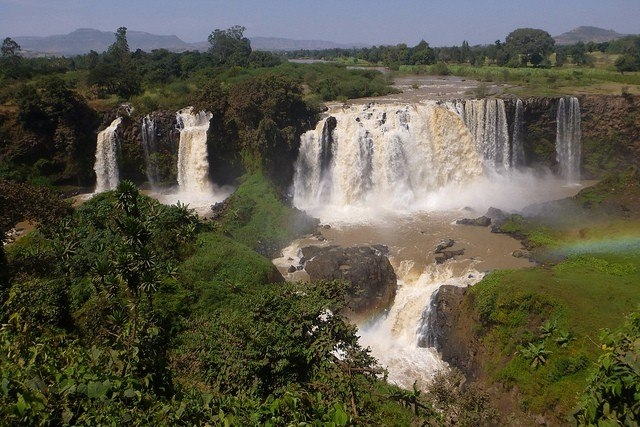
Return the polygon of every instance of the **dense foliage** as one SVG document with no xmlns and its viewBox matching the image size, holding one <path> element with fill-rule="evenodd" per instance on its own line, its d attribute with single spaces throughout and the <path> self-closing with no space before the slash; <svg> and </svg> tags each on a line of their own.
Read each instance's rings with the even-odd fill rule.
<svg viewBox="0 0 640 427">
<path fill-rule="evenodd" d="M 50 181 L 82 184 L 92 180 L 92 166 L 95 153 L 95 137 L 94 130 L 98 123 L 97 114 L 89 107 L 84 99 L 76 93 L 58 76 L 53 75 L 44 77 L 34 84 L 21 84 L 13 96 L 19 111 L 17 115 L 11 115 L 0 131 L 3 141 L 0 151 L 0 176 L 16 180 L 36 180 L 45 175 Z"/>
<path fill-rule="evenodd" d="M 164 206 L 140 194 L 132 184 L 124 180 L 116 190 L 95 196 L 67 217 L 46 226 L 11 246 L 8 256 L 10 279 L 3 305 L 0 334 L 0 418 L 4 423 L 26 425 L 89 425 L 122 424 L 145 425 L 290 425 L 407 425 L 434 417 L 427 399 L 416 395 L 412 398 L 378 379 L 382 372 L 366 350 L 358 345 L 356 331 L 339 313 L 347 300 L 343 283 L 290 284 L 270 283 L 281 279 L 272 264 L 247 247 L 216 232 L 199 232 L 208 229 L 184 206 Z M 395 402 L 413 402 L 414 410 Z"/>
<path fill-rule="evenodd" d="M 516 60 L 518 57 L 522 65 L 525 66 L 530 63 L 534 66 L 540 65 L 552 51 L 555 43 L 552 37 L 545 31 L 537 29 L 525 28 L 520 28 L 507 35 L 506 40 L 505 48 L 510 55 L 513 55 Z"/>
<path fill-rule="evenodd" d="M 588 385 L 580 401 L 580 410 L 574 415 L 578 422 L 585 425 L 601 425 L 607 423 L 621 425 L 637 425 L 640 421 L 640 311 L 635 311 L 622 327 L 613 332 L 607 331 L 603 335 L 602 354 L 598 360 L 596 370 L 588 379 Z"/>
</svg>

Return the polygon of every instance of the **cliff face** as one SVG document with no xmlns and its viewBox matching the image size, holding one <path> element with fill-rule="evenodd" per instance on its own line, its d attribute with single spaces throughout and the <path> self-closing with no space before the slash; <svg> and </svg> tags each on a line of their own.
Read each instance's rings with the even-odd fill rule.
<svg viewBox="0 0 640 427">
<path fill-rule="evenodd" d="M 582 176 L 586 178 L 598 178 L 610 171 L 640 163 L 640 96 L 628 95 L 585 95 L 579 97 L 580 105 L 583 148 L 582 159 Z M 523 99 L 523 142 L 527 166 L 546 167 L 553 171 L 557 169 L 556 151 L 557 113 L 559 97 L 532 97 Z M 119 107 L 104 116 L 102 128 L 106 126 L 119 115 L 124 117 L 120 131 L 122 150 L 122 169 L 123 177 L 139 182 L 146 181 L 141 131 L 142 117 L 130 117 L 128 112 Z M 167 184 L 175 182 L 179 132 L 176 128 L 175 111 L 158 111 L 149 115 L 156 121 L 158 153 L 156 159 L 159 163 L 161 181 Z M 213 119 L 208 142 L 212 179 L 221 184 L 228 183 L 243 172 L 239 166 L 238 154 L 230 143 L 220 136 L 218 126 Z M 515 99 L 506 99 L 506 110 L 510 133 L 512 133 L 515 113 Z"/>
<path fill-rule="evenodd" d="M 583 158 L 583 168 L 587 173 L 595 174 L 604 169 L 617 169 L 621 162 L 623 166 L 637 166 L 640 162 L 640 97 L 631 95 L 619 96 L 609 96 L 589 95 L 580 98 L 582 114 Z"/>
<path fill-rule="evenodd" d="M 609 95 L 586 95 L 578 97 L 580 103 L 583 150 L 582 155 L 582 170 L 584 178 L 592 178 L 601 176 L 608 171 L 635 164 L 640 161 L 640 97 L 632 95 L 617 96 Z M 523 129 L 525 153 L 528 165 L 540 165 L 545 166 L 554 171 L 557 166 L 555 146 L 557 126 L 556 118 L 559 98 L 539 97 L 523 99 Z M 512 115 L 513 105 L 507 110 Z M 508 121 L 513 122 L 511 116 Z"/>
<path fill-rule="evenodd" d="M 396 294 L 397 278 L 394 270 L 388 258 L 388 247 L 381 245 L 345 248 L 337 246 L 322 247 L 312 246 L 302 248 L 303 255 L 306 260 L 304 267 L 312 282 L 323 280 L 347 280 L 350 284 L 350 294 L 348 308 L 345 314 L 354 322 L 365 321 L 370 319 L 381 312 L 392 304 Z"/>
<path fill-rule="evenodd" d="M 441 287 L 434 298 L 433 305 L 436 311 L 432 324 L 436 341 L 436 346 L 443 360 L 462 371 L 468 381 L 484 390 L 488 395 L 492 406 L 498 411 L 493 425 L 514 425 L 525 426 L 548 425 L 565 425 L 564 421 L 559 422 L 555 418 L 555 414 L 533 414 L 524 412 L 522 404 L 523 399 L 517 386 L 509 388 L 503 384 L 492 381 L 488 372 L 489 364 L 493 364 L 492 356 L 492 349 L 482 342 L 483 329 L 479 327 L 481 323 L 471 306 L 473 302 L 468 293 L 468 289 L 449 285 Z"/>
<path fill-rule="evenodd" d="M 472 316 L 472 312 L 465 305 L 466 288 L 446 285 L 440 288 L 434 296 L 432 303 L 432 315 L 430 322 L 434 342 L 443 359 L 448 363 L 460 369 L 468 379 L 475 380 L 481 372 L 478 368 L 476 357 L 478 351 L 476 333 L 474 329 L 475 321 Z"/>
<path fill-rule="evenodd" d="M 146 174 L 147 165 L 145 160 L 142 131 L 143 117 L 132 115 L 128 109 L 121 106 L 104 115 L 100 130 L 108 126 L 116 117 L 122 117 L 122 121 L 117 131 L 120 143 L 120 170 L 121 178 L 131 180 L 135 182 L 143 182 L 147 179 Z M 155 121 L 155 143 L 157 150 L 153 155 L 153 160 L 157 166 L 160 185 L 175 185 L 177 172 L 176 166 L 180 132 L 177 128 L 176 113 L 172 111 L 158 110 L 148 116 Z"/>
</svg>

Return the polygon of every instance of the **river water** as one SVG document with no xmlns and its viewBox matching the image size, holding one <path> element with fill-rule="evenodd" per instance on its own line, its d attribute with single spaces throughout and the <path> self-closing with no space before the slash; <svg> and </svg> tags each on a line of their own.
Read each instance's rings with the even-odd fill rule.
<svg viewBox="0 0 640 427">
<path fill-rule="evenodd" d="M 520 242 L 506 235 L 491 233 L 490 228 L 455 224 L 456 219 L 477 217 L 484 214 L 490 205 L 509 211 L 517 211 L 529 204 L 562 198 L 575 194 L 583 186 L 568 186 L 552 178 L 534 178 L 530 175 L 514 173 L 508 178 L 489 180 L 480 177 L 478 182 L 447 196 L 443 195 L 433 198 L 431 207 L 412 210 L 378 209 L 374 207 L 353 207 L 327 206 L 310 212 L 328 226 L 320 228 L 323 240 L 310 236 L 294 241 L 274 263 L 287 280 L 298 281 L 309 280 L 304 270 L 289 274 L 286 269 L 299 263 L 299 248 L 309 245 L 338 245 L 346 247 L 361 245 L 383 244 L 389 246 L 389 259 L 398 277 L 398 287 L 394 304 L 385 312 L 358 325 L 361 344 L 371 349 L 373 355 L 388 372 L 388 380 L 410 390 L 416 380 L 419 387 L 424 385 L 436 371 L 446 366 L 434 348 L 425 348 L 418 345 L 419 332 L 433 292 L 443 285 L 467 286 L 475 284 L 485 273 L 494 269 L 524 268 L 532 265 L 528 259 L 514 257 L 512 252 L 521 249 Z M 464 249 L 464 254 L 442 264 L 435 264 L 435 248 L 442 240 L 455 240 L 452 250 Z"/>
</svg>

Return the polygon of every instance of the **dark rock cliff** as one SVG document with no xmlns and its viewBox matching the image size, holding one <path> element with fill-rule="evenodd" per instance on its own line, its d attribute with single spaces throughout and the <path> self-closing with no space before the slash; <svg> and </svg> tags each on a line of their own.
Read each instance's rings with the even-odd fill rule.
<svg viewBox="0 0 640 427">
<path fill-rule="evenodd" d="M 120 173 L 122 178 L 131 180 L 135 182 L 146 182 L 146 165 L 143 147 L 142 125 L 143 117 L 136 115 L 123 105 L 105 114 L 99 131 L 107 127 L 116 117 L 122 117 L 122 121 L 117 131 L 120 144 Z M 148 116 L 156 123 L 155 139 L 157 150 L 153 157 L 157 165 L 160 185 L 175 185 L 177 181 L 177 156 L 179 141 L 179 132 L 177 128 L 176 113 L 168 110 L 160 110 L 152 113 Z"/>
<path fill-rule="evenodd" d="M 474 327 L 475 323 L 464 306 L 465 296 L 467 288 L 446 285 L 439 288 L 432 301 L 432 312 L 430 320 L 432 342 L 446 362 L 458 368 L 470 379 L 476 379 L 478 375 L 476 339 Z"/>
<path fill-rule="evenodd" d="M 640 97 L 632 95 L 583 95 L 578 97 L 580 103 L 582 139 L 583 143 L 582 156 L 582 166 L 583 176 L 590 178 L 598 177 L 610 170 L 640 162 Z M 528 164 L 533 166 L 542 165 L 554 170 L 557 166 L 555 146 L 557 127 L 557 119 L 558 97 L 533 97 L 523 99 L 523 130 L 525 154 Z M 512 123 L 515 106 L 515 102 L 511 98 L 507 105 L 508 121 Z"/>
<path fill-rule="evenodd" d="M 396 275 L 387 257 L 387 248 L 381 245 L 345 248 L 336 246 L 323 247 L 313 246 L 302 248 L 302 253 L 306 261 L 304 265 L 305 271 L 309 274 L 311 281 L 326 280 L 346 280 L 351 282 L 349 311 L 345 314 L 354 321 L 367 319 L 389 307 L 395 298 L 397 283 Z"/>
</svg>

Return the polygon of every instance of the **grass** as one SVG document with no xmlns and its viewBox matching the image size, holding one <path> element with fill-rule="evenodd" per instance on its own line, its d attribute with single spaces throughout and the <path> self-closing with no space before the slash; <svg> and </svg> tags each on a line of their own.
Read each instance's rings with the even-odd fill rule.
<svg viewBox="0 0 640 427">
<path fill-rule="evenodd" d="M 610 60 L 601 55 L 596 63 L 598 67 L 587 67 L 567 66 L 556 68 L 513 68 L 490 65 L 478 66 L 448 64 L 447 68 L 450 74 L 484 82 L 505 85 L 505 92 L 520 96 L 554 96 L 572 94 L 620 94 L 624 92 L 635 94 L 640 94 L 640 72 L 619 73 L 608 64 Z M 400 73 L 420 73 L 437 74 L 438 64 L 431 66 L 400 66 Z"/>
<path fill-rule="evenodd" d="M 227 208 L 219 226 L 220 230 L 247 246 L 267 256 L 273 256 L 281 248 L 300 234 L 311 231 L 318 223 L 313 219 L 301 212 L 284 205 L 272 184 L 261 174 L 255 174 L 244 177 L 242 183 L 229 199 Z"/>
<path fill-rule="evenodd" d="M 625 221 L 611 221 L 602 226 L 589 228 L 589 234 L 575 240 L 568 234 L 559 234 L 557 250 L 571 254 L 564 262 L 528 269 L 493 273 L 470 290 L 471 305 L 478 318 L 483 322 L 481 344 L 485 350 L 484 364 L 491 379 L 510 386 L 517 386 L 522 396 L 522 409 L 536 413 L 554 412 L 561 423 L 570 414 L 586 384 L 587 376 L 601 351 L 599 336 L 602 328 L 616 328 L 624 322 L 625 316 L 640 307 L 640 223 Z M 519 353 L 519 349 L 526 348 L 531 343 L 550 352 L 545 363 L 535 367 Z M 627 246 L 621 251 L 613 251 L 610 246 L 595 244 L 604 238 L 611 240 L 618 235 L 628 236 L 638 231 L 635 245 Z M 541 337 L 541 330 L 545 322 L 552 322 L 557 328 L 551 336 Z M 593 244 L 586 246 L 586 253 L 572 253 L 571 249 L 588 242 Z M 567 332 L 573 338 L 563 346 L 558 341 Z"/>
<path fill-rule="evenodd" d="M 261 256 L 249 248 L 229 238 L 214 232 L 198 235 L 198 248 L 194 254 L 181 265 L 179 273 L 182 283 L 192 283 L 196 301 L 193 307 L 194 312 L 206 312 L 214 308 L 227 305 L 253 289 L 268 283 L 272 283 L 282 279 L 274 265 L 267 259 Z"/>
</svg>

